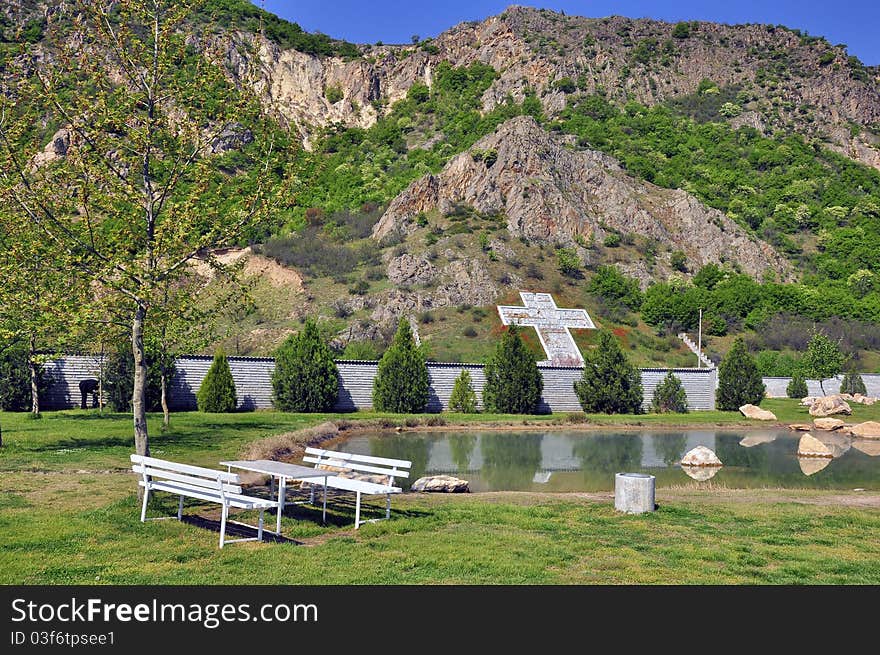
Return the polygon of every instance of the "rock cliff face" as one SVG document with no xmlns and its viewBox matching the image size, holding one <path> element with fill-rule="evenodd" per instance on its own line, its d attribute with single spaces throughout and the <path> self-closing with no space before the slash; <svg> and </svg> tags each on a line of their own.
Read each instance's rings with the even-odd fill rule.
<svg viewBox="0 0 880 655">
<path fill-rule="evenodd" d="M 762 128 L 791 130 L 820 139 L 844 155 L 880 168 L 880 71 L 848 57 L 844 48 L 779 27 L 753 24 L 736 26 L 690 22 L 686 35 L 665 21 L 616 17 L 593 19 L 513 6 L 501 14 L 479 22 L 460 23 L 433 40 L 429 49 L 412 46 L 362 46 L 363 57 L 351 61 L 284 50 L 251 34 L 238 32 L 212 37 L 212 47 L 237 81 L 257 89 L 268 108 L 299 129 L 307 145 L 315 129 L 337 122 L 350 126 L 368 127 L 416 82 L 432 85 L 432 71 L 441 60 L 460 67 L 478 61 L 493 66 L 500 76 L 483 95 L 484 110 L 489 110 L 509 96 L 520 101 L 529 89 L 536 92 L 549 116 L 564 108 L 572 91 L 558 82 L 568 77 L 584 93 L 601 92 L 622 104 L 629 98 L 652 105 L 695 92 L 703 79 L 742 90 L 741 109 L 749 118 L 748 123 Z"/>
<path fill-rule="evenodd" d="M 721 212 L 708 208 L 684 191 L 663 189 L 628 176 L 613 158 L 601 153 L 573 147 L 569 140 L 548 134 L 530 117 L 517 117 L 502 124 L 495 132 L 476 143 L 469 151 L 454 157 L 439 175 L 428 175 L 414 182 L 390 204 L 372 231 L 377 240 L 393 232 L 409 233 L 416 229 L 415 216 L 434 209 L 447 214 L 457 202 L 470 205 L 480 212 L 504 214 L 509 231 L 532 240 L 567 245 L 579 238 L 602 240 L 610 230 L 647 236 L 675 250 L 683 250 L 695 269 L 709 262 L 729 261 L 738 263 L 745 272 L 757 277 L 769 268 L 787 278 L 789 268 L 784 259 L 767 244 L 753 239 Z M 483 152 L 496 151 L 497 157 L 489 166 Z"/>
</svg>

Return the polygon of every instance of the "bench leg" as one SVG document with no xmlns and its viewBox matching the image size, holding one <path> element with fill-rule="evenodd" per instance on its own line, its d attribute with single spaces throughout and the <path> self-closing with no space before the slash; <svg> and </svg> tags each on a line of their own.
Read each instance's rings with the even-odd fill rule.
<svg viewBox="0 0 880 655">
<path fill-rule="evenodd" d="M 224 503 L 222 511 L 221 524 L 219 542 L 219 547 L 222 549 L 224 545 L 225 537 L 225 533 L 228 511 L 228 507 Z"/>
<path fill-rule="evenodd" d="M 314 505 L 315 501 L 315 489 L 314 485 L 311 485 L 310 498 L 310 504 Z"/>
<path fill-rule="evenodd" d="M 355 525 L 355 529 L 358 529 L 360 525 L 360 516 L 361 496 L 361 492 L 357 490 L 356 495 L 356 506 Z"/>
<path fill-rule="evenodd" d="M 322 520 L 322 524 L 326 524 L 327 497 L 327 492 L 326 477 L 325 482 L 323 489 L 323 499 Z"/>
<path fill-rule="evenodd" d="M 386 519 L 390 519 L 390 513 L 391 495 L 387 493 L 386 506 Z"/>
<path fill-rule="evenodd" d="M 142 508 L 141 515 L 141 522 L 145 522 L 146 518 L 146 513 L 149 495 L 149 487 L 145 487 L 144 492 Z"/>
<path fill-rule="evenodd" d="M 281 535 L 281 518 L 285 507 L 286 487 L 286 478 L 280 477 L 279 488 L 278 505 L 276 523 L 276 530 L 277 534 Z"/>
<path fill-rule="evenodd" d="M 184 497 L 182 494 L 179 499 L 179 503 L 178 512 L 177 516 L 178 520 L 182 520 L 183 507 L 184 503 Z"/>
<path fill-rule="evenodd" d="M 262 542 L 263 537 L 264 515 L 264 511 L 262 508 L 260 511 L 258 525 L 258 534 L 257 539 Z"/>
</svg>

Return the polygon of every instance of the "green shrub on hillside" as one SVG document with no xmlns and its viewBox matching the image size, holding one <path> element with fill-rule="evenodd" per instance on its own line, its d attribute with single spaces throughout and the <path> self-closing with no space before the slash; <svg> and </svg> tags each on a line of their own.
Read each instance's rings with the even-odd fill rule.
<svg viewBox="0 0 880 655">
<path fill-rule="evenodd" d="M 628 277 L 621 272 L 617 266 L 612 264 L 599 266 L 589 282 L 588 289 L 591 293 L 601 297 L 614 304 L 621 304 L 632 310 L 638 310 L 642 303 L 643 297 L 636 279 Z"/>
</svg>

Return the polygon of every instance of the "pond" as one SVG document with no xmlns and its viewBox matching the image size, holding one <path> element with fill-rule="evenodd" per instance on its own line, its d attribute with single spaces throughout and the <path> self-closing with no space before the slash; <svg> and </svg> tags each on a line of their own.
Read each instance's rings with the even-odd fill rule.
<svg viewBox="0 0 880 655">
<path fill-rule="evenodd" d="M 846 434 L 812 432 L 814 436 L 828 443 L 836 456 L 832 459 L 797 457 L 798 443 L 803 434 L 784 430 L 613 430 L 603 431 L 469 431 L 378 433 L 353 436 L 331 447 L 337 450 L 413 461 L 412 472 L 408 481 L 395 481 L 405 487 L 423 475 L 448 474 L 467 479 L 473 492 L 510 490 L 560 492 L 613 491 L 615 472 L 640 472 L 655 475 L 657 488 L 695 483 L 679 464 L 683 455 L 696 446 L 706 446 L 716 453 L 724 465 L 719 469 L 695 471 L 696 475 L 712 475 L 710 483 L 732 488 L 755 487 L 880 490 L 880 440 L 851 440 Z"/>
</svg>

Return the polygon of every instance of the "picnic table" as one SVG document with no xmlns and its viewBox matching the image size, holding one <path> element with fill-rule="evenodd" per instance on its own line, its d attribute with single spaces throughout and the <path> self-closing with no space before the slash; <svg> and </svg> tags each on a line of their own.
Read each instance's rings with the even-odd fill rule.
<svg viewBox="0 0 880 655">
<path fill-rule="evenodd" d="M 233 461 L 223 461 L 219 464 L 227 466 L 229 470 L 235 468 L 265 474 L 272 476 L 272 483 L 277 478 L 279 482 L 278 487 L 276 534 L 281 535 L 281 516 L 286 503 L 285 497 L 287 480 L 300 480 L 308 478 L 324 478 L 324 487 L 322 521 L 326 523 L 327 491 L 327 478 L 336 474 L 334 471 L 327 470 L 271 460 L 237 460 Z"/>
</svg>

